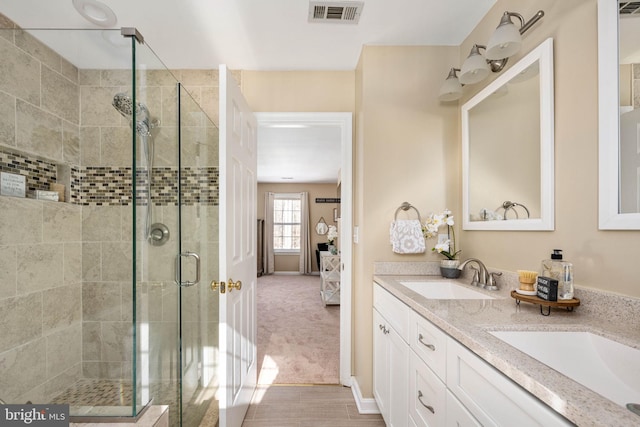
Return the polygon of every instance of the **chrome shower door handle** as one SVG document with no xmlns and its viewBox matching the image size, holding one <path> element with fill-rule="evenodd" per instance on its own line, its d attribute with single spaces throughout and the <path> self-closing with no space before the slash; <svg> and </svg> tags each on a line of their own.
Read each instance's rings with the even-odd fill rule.
<svg viewBox="0 0 640 427">
<path fill-rule="evenodd" d="M 187 251 L 179 254 L 176 256 L 175 271 L 175 283 L 180 286 L 184 287 L 188 287 L 193 286 L 199 284 L 201 276 L 200 259 L 199 255 L 194 252 Z M 180 281 L 181 263 L 182 257 L 193 257 L 196 261 L 196 276 L 194 281 Z"/>
</svg>

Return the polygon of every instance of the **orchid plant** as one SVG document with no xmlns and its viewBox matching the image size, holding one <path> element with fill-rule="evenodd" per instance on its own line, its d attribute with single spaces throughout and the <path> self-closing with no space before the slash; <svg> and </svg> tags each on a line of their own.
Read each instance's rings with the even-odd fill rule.
<svg viewBox="0 0 640 427">
<path fill-rule="evenodd" d="M 337 226 L 331 225 L 328 228 L 327 237 L 329 245 L 334 245 L 335 241 L 335 240 L 338 236 Z"/>
<path fill-rule="evenodd" d="M 429 238 L 438 237 L 440 227 L 445 226 L 447 227 L 447 240 L 438 242 L 432 249 L 432 251 L 437 252 L 450 260 L 455 260 L 461 251 L 462 250 L 456 250 L 455 231 L 453 227 L 454 223 L 454 220 L 450 210 L 446 209 L 442 214 L 435 214 L 431 213 L 423 225 L 422 230 L 425 238 Z"/>
</svg>

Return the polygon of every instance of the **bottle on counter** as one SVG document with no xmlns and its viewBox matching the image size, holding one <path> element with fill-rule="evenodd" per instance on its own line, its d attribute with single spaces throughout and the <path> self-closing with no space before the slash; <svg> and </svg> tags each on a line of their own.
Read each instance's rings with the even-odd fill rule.
<svg viewBox="0 0 640 427">
<path fill-rule="evenodd" d="M 558 300 L 566 300 L 573 299 L 574 294 L 573 277 L 573 267 L 571 263 L 563 260 L 562 250 L 558 249 L 554 249 L 550 259 L 542 260 L 541 271 L 541 276 L 548 277 L 558 280 Z"/>
</svg>

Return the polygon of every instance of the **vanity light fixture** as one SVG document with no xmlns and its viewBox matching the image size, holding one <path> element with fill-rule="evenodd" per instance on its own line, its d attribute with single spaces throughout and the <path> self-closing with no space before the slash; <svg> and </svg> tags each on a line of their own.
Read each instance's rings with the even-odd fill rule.
<svg viewBox="0 0 640 427">
<path fill-rule="evenodd" d="M 469 55 L 462 65 L 459 78 L 460 83 L 465 84 L 473 84 L 481 81 L 488 77 L 491 71 L 489 64 L 485 57 L 480 53 L 479 49 L 486 49 L 486 46 L 474 44 Z"/>
<path fill-rule="evenodd" d="M 505 11 L 498 26 L 492 35 L 487 45 L 486 53 L 486 57 L 491 60 L 498 60 L 512 56 L 519 51 L 522 44 L 522 34 L 526 31 L 544 16 L 544 12 L 540 9 L 529 21 L 525 22 L 521 14 Z M 511 16 L 519 19 L 522 26 L 518 30 L 512 21 L 511 21 Z"/>
<path fill-rule="evenodd" d="M 478 83 L 488 77 L 491 72 L 499 72 L 503 70 L 509 58 L 519 51 L 522 44 L 522 34 L 530 28 L 544 16 L 544 11 L 540 10 L 526 23 L 520 14 L 508 11 L 504 13 L 498 26 L 492 35 L 487 46 L 474 44 L 469 55 L 464 62 L 461 69 L 452 68 L 439 93 L 439 101 L 455 101 L 462 97 L 462 85 Z M 520 20 L 521 26 L 518 30 L 511 20 L 513 16 Z M 485 55 L 481 54 L 480 49 L 485 49 Z M 460 77 L 456 77 L 456 71 L 460 71 Z"/>
<path fill-rule="evenodd" d="M 462 85 L 459 80 L 456 74 L 460 69 L 455 68 L 451 68 L 448 76 L 441 88 L 439 94 L 439 99 L 443 101 L 453 101 L 461 98 L 462 94 Z"/>
</svg>

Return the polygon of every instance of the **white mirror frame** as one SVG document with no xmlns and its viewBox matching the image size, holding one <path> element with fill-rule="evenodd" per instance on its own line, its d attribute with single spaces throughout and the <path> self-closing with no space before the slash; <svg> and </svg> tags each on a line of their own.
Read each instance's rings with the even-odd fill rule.
<svg viewBox="0 0 640 427">
<path fill-rule="evenodd" d="M 461 110 L 462 118 L 462 166 L 463 170 L 462 193 L 462 207 L 463 229 L 468 230 L 554 230 L 554 94 L 553 71 L 553 39 L 549 38 L 542 43 L 462 106 Z M 475 106 L 508 82 L 536 61 L 539 61 L 540 79 L 540 183 L 541 194 L 540 218 L 499 220 L 493 221 L 471 221 L 469 207 L 469 111 Z"/>
<path fill-rule="evenodd" d="M 619 204 L 619 178 L 620 174 L 619 163 L 619 142 L 620 134 L 619 130 L 620 110 L 619 89 L 618 8 L 618 0 L 598 0 L 598 66 L 599 84 L 598 88 L 599 108 L 599 230 L 635 230 L 640 229 L 640 213 L 620 213 Z"/>
</svg>

